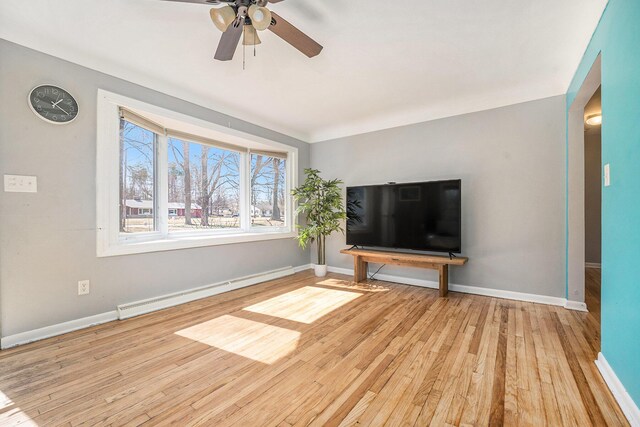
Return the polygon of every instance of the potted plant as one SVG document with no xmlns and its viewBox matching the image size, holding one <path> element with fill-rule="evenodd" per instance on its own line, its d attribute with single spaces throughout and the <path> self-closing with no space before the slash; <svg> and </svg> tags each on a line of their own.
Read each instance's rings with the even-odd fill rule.
<svg viewBox="0 0 640 427">
<path fill-rule="evenodd" d="M 314 267 L 316 276 L 321 277 L 325 276 L 327 271 L 326 260 L 325 237 L 336 231 L 344 232 L 341 221 L 347 217 L 343 204 L 340 185 L 344 182 L 338 179 L 330 180 L 322 180 L 319 170 L 309 168 L 305 169 L 306 179 L 302 185 L 292 191 L 293 197 L 299 203 L 295 213 L 302 213 L 306 215 L 306 224 L 298 226 L 298 232 L 297 239 L 300 246 L 304 249 L 309 243 L 316 242 L 318 263 Z"/>
</svg>

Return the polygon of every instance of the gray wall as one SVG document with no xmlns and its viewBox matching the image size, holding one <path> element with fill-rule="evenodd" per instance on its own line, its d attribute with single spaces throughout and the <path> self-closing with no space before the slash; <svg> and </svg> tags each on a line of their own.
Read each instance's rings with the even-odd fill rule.
<svg viewBox="0 0 640 427">
<path fill-rule="evenodd" d="M 392 181 L 401 182 L 461 178 L 463 183 L 463 254 L 471 259 L 466 266 L 451 269 L 450 283 L 561 297 L 565 297 L 565 189 L 562 184 L 565 180 L 565 97 L 559 96 L 551 98 L 475 113 L 313 144 L 311 151 L 312 166 L 321 170 L 325 178 L 342 178 L 347 185 L 376 184 Z M 327 241 L 327 262 L 329 266 L 353 268 L 352 258 L 338 253 L 345 245 L 345 237 L 337 233 Z M 408 277 L 438 280 L 434 271 L 387 266 L 381 272 Z"/>
<path fill-rule="evenodd" d="M 589 131 L 585 133 L 585 262 L 601 264 L 601 193 L 602 189 L 601 168 L 601 134 L 599 130 L 597 132 Z"/>
<path fill-rule="evenodd" d="M 99 88 L 118 93 L 215 123 L 226 125 L 256 135 L 298 147 L 300 171 L 309 165 L 309 144 L 225 115 L 163 94 L 5 41 L 0 39 L 0 174 L 36 175 L 38 179 L 38 194 L 0 192 L 0 297 L 1 335 L 5 336 L 112 310 L 119 304 L 289 265 L 296 266 L 309 263 L 309 252 L 300 250 L 292 239 L 228 245 L 106 258 L 96 258 L 96 185 L 95 181 L 96 155 L 96 95 Z M 78 100 L 81 110 L 77 119 L 69 125 L 55 126 L 38 119 L 28 107 L 27 96 L 32 88 L 43 83 L 57 84 L 70 91 Z M 77 280 L 91 279 L 91 295 L 77 296 Z M 215 91 L 215 86 L 205 89 Z"/>
</svg>

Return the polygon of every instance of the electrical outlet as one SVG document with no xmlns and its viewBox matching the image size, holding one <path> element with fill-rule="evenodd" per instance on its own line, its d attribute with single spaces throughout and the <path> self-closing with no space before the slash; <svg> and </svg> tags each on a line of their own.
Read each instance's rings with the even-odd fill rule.
<svg viewBox="0 0 640 427">
<path fill-rule="evenodd" d="M 86 295 L 90 293 L 90 281 L 88 280 L 81 280 L 83 281 L 78 281 L 78 295 Z"/>
<path fill-rule="evenodd" d="M 606 187 L 610 186 L 610 164 L 605 164 L 604 167 L 603 177 L 604 179 L 604 186 Z"/>
</svg>

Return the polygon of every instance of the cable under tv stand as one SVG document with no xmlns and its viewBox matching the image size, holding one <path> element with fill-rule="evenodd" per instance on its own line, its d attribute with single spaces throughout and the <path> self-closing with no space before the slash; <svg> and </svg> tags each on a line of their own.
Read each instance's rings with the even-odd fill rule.
<svg viewBox="0 0 640 427">
<path fill-rule="evenodd" d="M 369 262 L 431 269 L 439 271 L 439 293 L 441 297 L 447 296 L 448 290 L 448 269 L 449 265 L 459 266 L 463 265 L 468 261 L 468 257 L 455 257 L 408 253 L 353 248 L 340 250 L 341 253 L 354 256 L 354 282 L 360 282 L 367 279 L 367 270 Z"/>
</svg>

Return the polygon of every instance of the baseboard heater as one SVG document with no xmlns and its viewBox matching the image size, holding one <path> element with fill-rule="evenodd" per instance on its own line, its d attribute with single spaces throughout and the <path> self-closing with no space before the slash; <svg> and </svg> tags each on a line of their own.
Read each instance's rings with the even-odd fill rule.
<svg viewBox="0 0 640 427">
<path fill-rule="evenodd" d="M 183 291 L 121 305 L 117 306 L 118 318 L 121 320 L 182 304 L 211 296 L 275 279 L 295 274 L 294 268 L 290 266 L 283 268 L 251 275 Z"/>
</svg>

